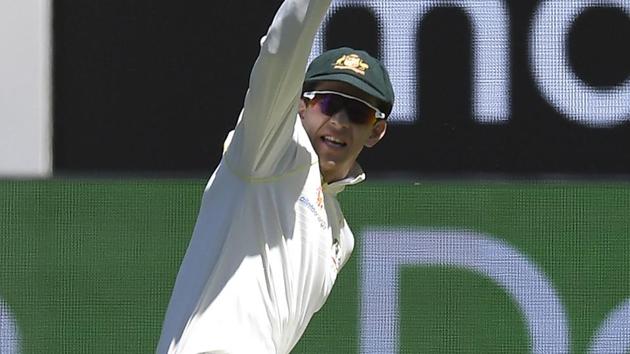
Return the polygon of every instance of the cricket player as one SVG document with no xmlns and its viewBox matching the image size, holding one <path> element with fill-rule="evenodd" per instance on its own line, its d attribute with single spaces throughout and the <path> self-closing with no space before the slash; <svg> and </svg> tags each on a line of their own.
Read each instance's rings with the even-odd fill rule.
<svg viewBox="0 0 630 354">
<path fill-rule="evenodd" d="M 335 196 L 346 187 L 361 182 L 365 177 L 356 160 L 363 148 L 374 146 L 386 132 L 386 119 L 392 110 L 394 95 L 388 75 L 381 63 L 363 51 L 341 48 L 326 52 L 313 61 L 305 72 L 314 37 L 330 4 L 331 0 L 285 0 L 276 14 L 266 36 L 261 41 L 261 49 L 251 75 L 243 109 L 235 127 L 225 142 L 223 158 L 205 188 L 198 217 L 190 243 L 178 274 L 164 322 L 157 353 L 288 353 L 296 345 L 313 315 L 326 301 L 340 269 L 347 261 L 353 249 L 354 240 Z"/>
</svg>

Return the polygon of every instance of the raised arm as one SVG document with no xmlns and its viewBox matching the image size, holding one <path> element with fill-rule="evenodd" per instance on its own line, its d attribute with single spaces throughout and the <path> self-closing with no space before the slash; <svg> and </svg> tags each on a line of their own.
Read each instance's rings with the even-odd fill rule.
<svg viewBox="0 0 630 354">
<path fill-rule="evenodd" d="M 278 157 L 285 148 L 291 138 L 296 115 L 296 104 L 300 94 L 305 70 L 315 34 L 332 0 L 286 0 L 280 7 L 274 18 L 266 36 L 261 41 L 261 49 L 250 76 L 249 87 L 242 112 L 229 147 L 224 158 L 230 167 L 247 176 L 266 177 L 270 172 L 271 160 Z"/>
</svg>

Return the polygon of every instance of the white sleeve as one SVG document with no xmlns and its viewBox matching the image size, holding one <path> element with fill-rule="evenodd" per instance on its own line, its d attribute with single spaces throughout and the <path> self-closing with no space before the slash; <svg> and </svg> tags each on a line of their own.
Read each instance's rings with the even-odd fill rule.
<svg viewBox="0 0 630 354">
<path fill-rule="evenodd" d="M 297 114 L 297 106 L 306 67 L 315 34 L 332 0 L 285 0 L 278 10 L 268 31 L 261 41 L 261 50 L 252 70 L 244 105 L 232 138 L 223 157 L 228 165 L 239 174 L 256 177 L 267 177 L 279 172 L 274 170 L 274 161 L 286 152 L 291 140 Z"/>
</svg>

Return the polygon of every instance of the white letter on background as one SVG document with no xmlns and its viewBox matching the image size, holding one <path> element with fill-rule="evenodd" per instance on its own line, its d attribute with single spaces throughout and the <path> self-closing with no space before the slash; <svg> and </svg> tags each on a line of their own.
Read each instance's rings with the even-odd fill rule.
<svg viewBox="0 0 630 354">
<path fill-rule="evenodd" d="M 625 354 L 630 352 L 630 298 L 616 308 L 601 325 L 591 345 L 590 353 L 597 354 Z"/>
<path fill-rule="evenodd" d="M 630 78 L 619 86 L 609 89 L 591 87 L 584 83 L 572 70 L 568 57 L 567 43 L 571 27 L 578 16 L 588 7 L 599 6 L 609 6 L 616 7 L 626 12 L 630 17 L 630 0 L 543 0 L 535 15 L 530 43 L 530 56 L 534 77 L 540 90 L 547 100 L 551 104 L 560 112 L 575 121 L 586 126 L 603 127 L 609 127 L 624 123 L 630 119 Z"/>
<path fill-rule="evenodd" d="M 0 298 L 0 354 L 19 354 L 20 343 L 17 325 L 9 309 Z"/>
<path fill-rule="evenodd" d="M 399 270 L 401 266 L 449 266 L 481 274 L 491 279 L 516 301 L 527 324 L 531 340 L 533 353 L 538 354 L 569 353 L 569 338 L 567 320 L 564 308 L 557 293 L 545 275 L 535 264 L 519 251 L 492 237 L 467 231 L 392 229 L 371 229 L 362 234 L 362 261 L 361 353 L 393 354 L 398 352 L 399 340 L 398 306 L 399 296 Z"/>
</svg>

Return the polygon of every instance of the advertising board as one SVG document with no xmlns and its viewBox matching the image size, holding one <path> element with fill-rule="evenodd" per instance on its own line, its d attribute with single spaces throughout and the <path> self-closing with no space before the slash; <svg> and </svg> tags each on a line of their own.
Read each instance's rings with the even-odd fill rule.
<svg viewBox="0 0 630 354">
<path fill-rule="evenodd" d="M 312 321 L 293 353 L 458 353 L 627 353 L 630 349 L 630 257 L 630 187 L 627 183 L 511 182 L 366 183 L 343 192 L 340 201 L 357 240 L 353 256 L 341 272 L 328 302 Z M 7 212 L 0 215 L 0 236 L 3 241 L 0 256 L 0 339 L 0 343 L 25 353 L 111 352 L 146 353 L 153 352 L 178 267 L 191 235 L 204 182 L 200 181 L 53 181 L 4 182 L 0 184 L 0 207 Z"/>
<path fill-rule="evenodd" d="M 383 60 L 390 70 L 397 98 L 388 133 L 383 141 L 360 157 L 365 170 L 383 175 L 475 176 L 479 175 L 526 176 L 572 175 L 589 176 L 630 175 L 630 155 L 617 153 L 630 149 L 630 0 L 397 0 L 383 1 L 335 0 L 313 45 L 313 56 L 325 49 L 346 46 L 364 49 Z M 247 87 L 249 71 L 257 54 L 259 41 L 280 1 L 257 4 L 242 0 L 219 7 L 207 2 L 192 2 L 177 8 L 158 2 L 101 1 L 79 4 L 55 1 L 55 40 L 58 44 L 55 53 L 55 171 L 56 175 L 112 172 L 205 175 L 218 163 L 226 134 L 234 127 Z M 219 29 L 232 29 L 229 36 L 221 35 Z M 76 66 L 77 58 L 86 65 Z"/>
</svg>

